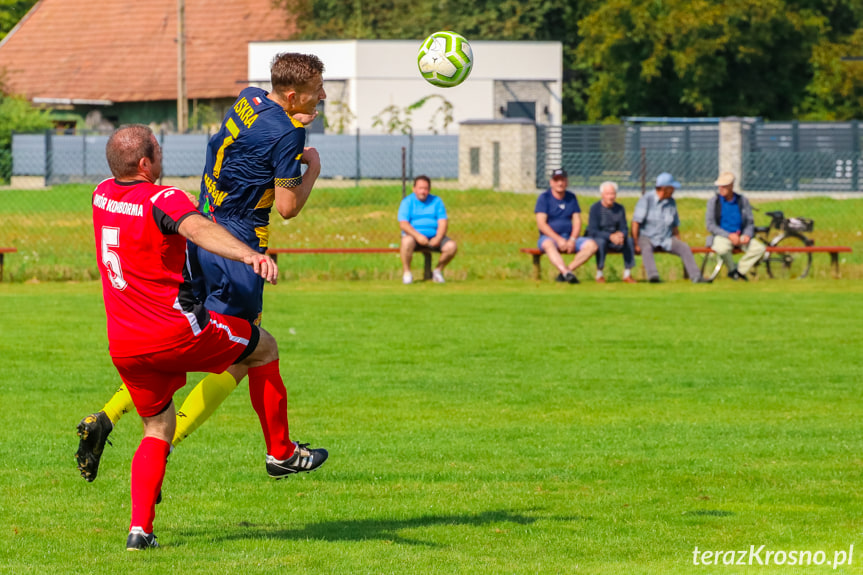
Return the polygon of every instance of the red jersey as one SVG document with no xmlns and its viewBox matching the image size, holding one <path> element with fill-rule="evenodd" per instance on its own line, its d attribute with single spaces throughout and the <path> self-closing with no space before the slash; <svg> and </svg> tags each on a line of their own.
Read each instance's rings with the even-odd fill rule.
<svg viewBox="0 0 863 575">
<path fill-rule="evenodd" d="M 186 239 L 177 233 L 179 225 L 186 217 L 198 213 L 184 192 L 175 188 L 143 182 L 119 183 L 110 178 L 99 184 L 94 191 L 92 204 L 96 246 L 106 311 L 110 355 L 114 357 L 127 357 L 170 349 L 198 333 L 209 321 L 209 313 L 194 297 L 185 271 Z"/>
</svg>

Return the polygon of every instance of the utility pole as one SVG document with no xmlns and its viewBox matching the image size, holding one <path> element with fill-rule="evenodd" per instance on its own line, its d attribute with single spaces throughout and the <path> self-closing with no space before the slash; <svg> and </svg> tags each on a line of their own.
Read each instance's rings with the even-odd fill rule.
<svg viewBox="0 0 863 575">
<path fill-rule="evenodd" d="M 186 90 L 185 59 L 185 0 L 177 0 L 178 18 L 178 36 L 177 40 L 178 48 L 178 73 L 177 77 L 178 81 L 177 104 L 177 129 L 178 133 L 184 133 L 187 131 L 188 117 L 188 104 Z"/>
</svg>

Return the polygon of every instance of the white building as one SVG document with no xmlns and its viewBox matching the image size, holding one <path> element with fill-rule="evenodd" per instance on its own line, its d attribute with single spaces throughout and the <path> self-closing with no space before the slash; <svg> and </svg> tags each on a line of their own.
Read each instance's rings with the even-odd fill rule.
<svg viewBox="0 0 863 575">
<path fill-rule="evenodd" d="M 269 68 L 274 56 L 282 52 L 313 53 L 325 63 L 324 84 L 327 95 L 323 110 L 329 121 L 328 133 L 338 131 L 334 126 L 341 123 L 344 132 L 351 133 L 358 128 L 363 132 L 386 133 L 382 127 L 373 128 L 375 117 L 388 117 L 384 110 L 392 106 L 401 110 L 427 96 L 436 95 L 443 97 L 453 105 L 453 119 L 445 133 L 457 134 L 461 121 L 527 117 L 539 124 L 560 125 L 562 118 L 562 44 L 558 42 L 503 42 L 481 41 L 470 42 L 475 59 L 471 75 L 462 85 L 452 88 L 438 88 L 426 82 L 420 74 L 417 65 L 417 55 L 421 40 L 344 40 L 339 41 L 281 42 L 253 42 L 249 44 L 248 76 L 250 83 L 269 89 Z M 425 105 L 411 114 L 414 134 L 444 132 L 440 119 L 432 119 L 441 104 L 440 98 L 431 98 Z M 322 123 L 316 122 L 309 127 L 322 129 Z"/>
</svg>

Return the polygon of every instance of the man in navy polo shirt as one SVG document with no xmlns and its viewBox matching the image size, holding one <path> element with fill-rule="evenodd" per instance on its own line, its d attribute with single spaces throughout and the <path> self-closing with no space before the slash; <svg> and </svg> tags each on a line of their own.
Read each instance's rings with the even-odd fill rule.
<svg viewBox="0 0 863 575">
<path fill-rule="evenodd" d="M 456 242 L 447 237 L 448 221 L 443 201 L 438 197 L 430 194 L 430 179 L 423 174 L 414 178 L 413 193 L 403 198 L 398 211 L 398 221 L 402 233 L 400 253 L 403 265 L 403 284 L 411 284 L 414 280 L 410 269 L 413 253 L 419 245 L 441 253 L 437 266 L 433 271 L 433 282 L 444 283 L 443 269 L 455 256 L 457 249 Z"/>
<path fill-rule="evenodd" d="M 734 192 L 735 177 L 731 172 L 724 172 L 714 183 L 718 187 L 717 194 L 708 201 L 706 215 L 706 226 L 711 235 L 707 239 L 707 246 L 712 248 L 717 255 L 722 258 L 728 270 L 728 276 L 735 280 L 747 280 L 747 274 L 766 252 L 766 246 L 754 236 L 754 220 L 751 206 L 747 198 Z M 735 247 L 744 250 L 745 254 L 735 267 L 732 254 Z"/>
<path fill-rule="evenodd" d="M 581 212 L 576 196 L 567 190 L 568 180 L 567 172 L 562 169 L 557 169 L 552 172 L 549 189 L 539 195 L 536 203 L 535 215 L 539 233 L 538 247 L 549 256 L 549 261 L 560 271 L 555 281 L 573 284 L 579 283 L 574 273 L 576 269 L 587 261 L 597 250 L 597 244 L 593 239 L 579 236 L 581 229 Z M 561 254 L 576 254 L 572 262 L 567 267 Z"/>
</svg>

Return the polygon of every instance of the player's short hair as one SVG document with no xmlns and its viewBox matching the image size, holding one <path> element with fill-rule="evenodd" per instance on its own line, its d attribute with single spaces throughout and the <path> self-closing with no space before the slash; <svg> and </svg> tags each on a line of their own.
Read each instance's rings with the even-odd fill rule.
<svg viewBox="0 0 863 575">
<path fill-rule="evenodd" d="M 282 93 L 288 90 L 305 87 L 316 75 L 324 73 L 324 63 L 316 55 L 285 52 L 276 55 L 271 65 L 271 81 L 272 89 L 276 92 Z"/>
<path fill-rule="evenodd" d="M 148 126 L 140 124 L 123 125 L 113 132 L 106 145 L 106 156 L 112 175 L 116 178 L 127 178 L 133 176 L 137 173 L 139 161 L 145 157 L 155 162 L 155 144 L 152 130 Z"/>
<path fill-rule="evenodd" d="M 429 177 L 425 175 L 420 175 L 416 176 L 413 182 L 414 187 L 416 185 L 418 181 L 422 180 L 426 182 L 428 185 L 430 189 L 431 187 L 431 181 Z"/>
</svg>

